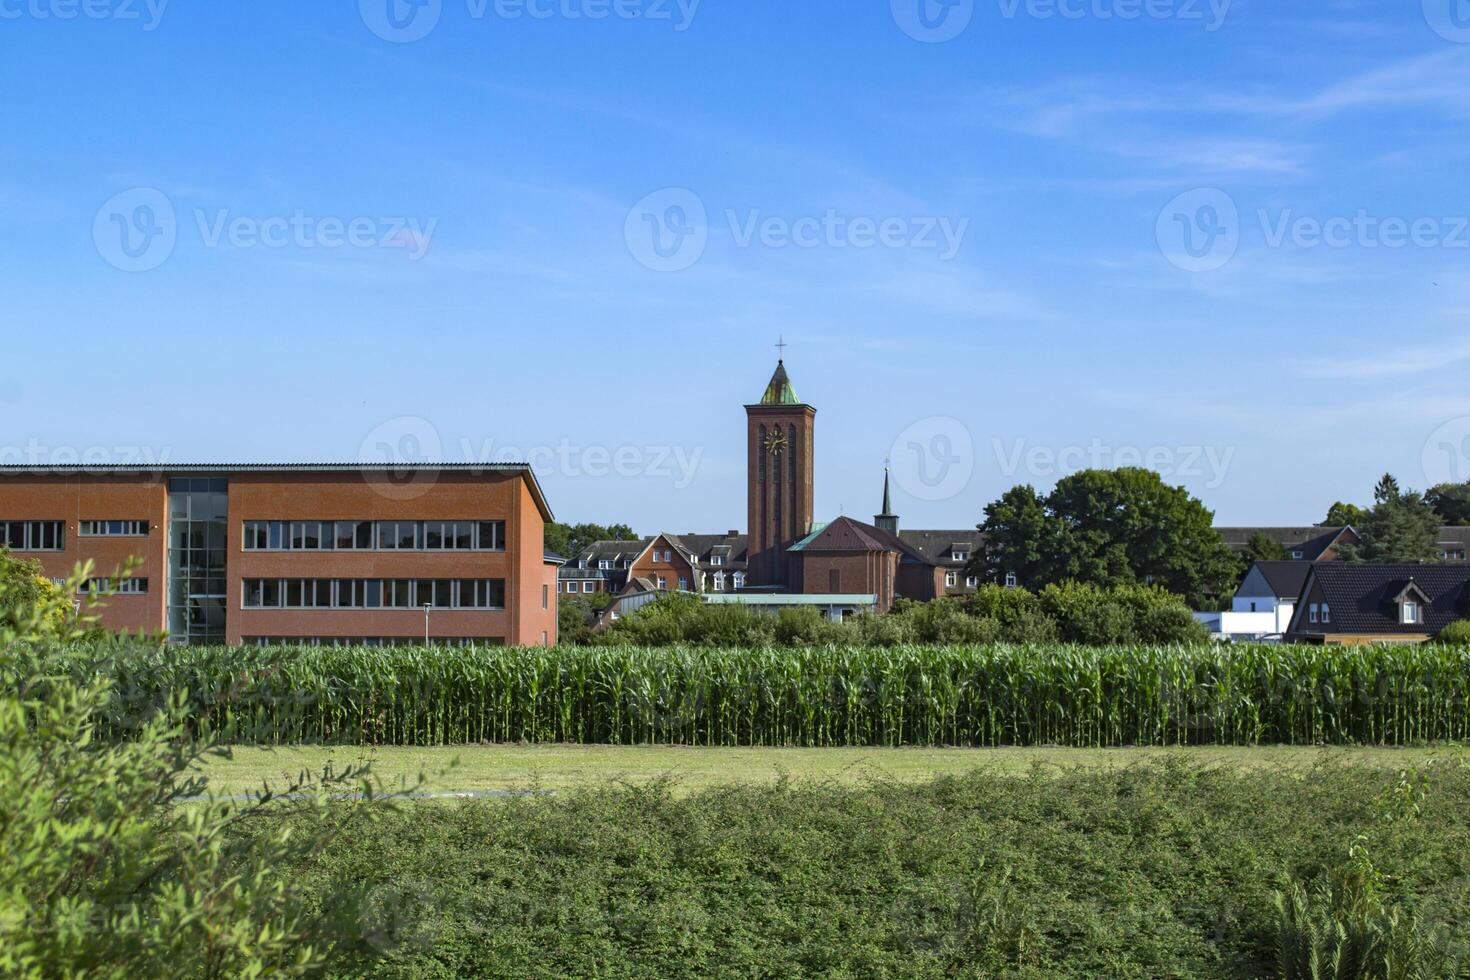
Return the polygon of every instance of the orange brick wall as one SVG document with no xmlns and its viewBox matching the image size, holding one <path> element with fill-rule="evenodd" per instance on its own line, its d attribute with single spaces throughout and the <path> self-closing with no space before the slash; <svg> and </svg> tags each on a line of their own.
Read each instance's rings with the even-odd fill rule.
<svg viewBox="0 0 1470 980">
<path fill-rule="evenodd" d="M 146 477 L 80 477 L 42 475 L 0 479 L 0 520 L 59 520 L 65 522 L 64 552 L 16 552 L 14 557 L 39 559 L 47 576 L 59 579 L 69 578 L 77 564 L 93 560 L 95 577 L 109 577 L 132 556 L 144 559 L 133 575 L 149 579 L 149 594 L 112 597 L 100 612 L 101 623 L 109 630 L 156 635 L 164 629 L 167 591 L 166 584 L 167 503 L 166 482 Z M 148 537 L 82 538 L 77 531 L 80 520 L 148 520 Z"/>
</svg>

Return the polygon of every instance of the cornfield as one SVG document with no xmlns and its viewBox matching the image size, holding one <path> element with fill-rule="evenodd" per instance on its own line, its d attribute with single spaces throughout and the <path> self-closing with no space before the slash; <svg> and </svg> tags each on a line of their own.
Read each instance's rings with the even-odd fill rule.
<svg viewBox="0 0 1470 980">
<path fill-rule="evenodd" d="M 1470 649 L 1440 646 L 1365 647 L 1259 646 L 1148 648 L 902 646 L 893 648 L 723 649 L 695 647 L 425 648 L 272 648 L 128 647 L 104 652 L 79 648 L 61 666 L 81 676 L 111 675 L 114 702 L 97 735 L 122 739 L 174 691 L 187 692 L 195 727 L 242 744 L 349 743 L 417 746 L 485 742 L 549 742 L 723 746 L 1118 746 L 1302 744 L 1401 744 L 1470 739 Z"/>
</svg>

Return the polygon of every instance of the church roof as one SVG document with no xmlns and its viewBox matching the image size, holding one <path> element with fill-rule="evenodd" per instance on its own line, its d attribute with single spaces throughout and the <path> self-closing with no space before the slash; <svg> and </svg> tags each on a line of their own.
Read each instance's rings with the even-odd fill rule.
<svg viewBox="0 0 1470 980">
<path fill-rule="evenodd" d="M 779 360 L 774 373 L 760 401 L 761 405 L 796 405 L 800 403 L 784 367 L 784 360 Z"/>
<path fill-rule="evenodd" d="M 934 563 L 895 535 L 872 525 L 865 524 L 843 515 L 827 525 L 817 527 L 811 533 L 787 549 L 794 552 L 810 551 L 893 552 L 924 564 Z"/>
</svg>

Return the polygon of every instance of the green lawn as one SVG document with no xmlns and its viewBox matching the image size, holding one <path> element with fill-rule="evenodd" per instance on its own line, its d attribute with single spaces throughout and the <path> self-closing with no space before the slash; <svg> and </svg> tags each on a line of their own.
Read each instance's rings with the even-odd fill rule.
<svg viewBox="0 0 1470 980">
<path fill-rule="evenodd" d="M 214 793 L 237 794 L 258 790 L 265 780 L 278 787 L 303 770 L 319 771 L 329 763 L 337 768 L 367 762 L 388 783 L 423 772 L 429 776 L 427 791 L 468 792 L 538 788 L 555 790 L 615 781 L 644 782 L 665 776 L 675 777 L 681 793 L 732 783 L 766 783 L 785 775 L 797 780 L 856 785 L 876 778 L 918 781 L 940 774 L 956 774 L 979 769 L 1001 774 L 1023 775 L 1039 764 L 1059 772 L 1080 769 L 1105 769 L 1182 756 L 1205 763 L 1257 769 L 1307 769 L 1324 760 L 1389 769 L 1422 764 L 1432 759 L 1467 759 L 1467 749 L 1456 746 L 1421 748 L 1318 748 L 1304 747 L 1149 749 L 1004 748 L 1000 749 L 841 748 L 833 749 L 712 748 L 648 746 L 550 745 L 508 745 L 436 748 L 352 747 L 236 748 L 230 760 L 213 760 L 204 767 Z"/>
</svg>

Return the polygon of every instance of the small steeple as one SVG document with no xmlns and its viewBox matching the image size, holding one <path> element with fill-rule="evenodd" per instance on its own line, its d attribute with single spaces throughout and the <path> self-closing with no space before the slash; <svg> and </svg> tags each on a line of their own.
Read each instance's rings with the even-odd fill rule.
<svg viewBox="0 0 1470 980">
<path fill-rule="evenodd" d="M 880 529 L 896 535 L 899 529 L 899 516 L 892 513 L 890 490 L 889 468 L 885 464 L 884 477 L 882 513 L 875 515 L 874 525 Z"/>
</svg>

